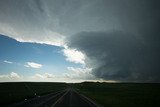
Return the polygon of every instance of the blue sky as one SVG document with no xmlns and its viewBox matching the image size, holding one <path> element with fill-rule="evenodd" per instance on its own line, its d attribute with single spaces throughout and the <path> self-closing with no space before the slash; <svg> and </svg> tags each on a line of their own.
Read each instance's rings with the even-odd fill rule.
<svg viewBox="0 0 160 107">
<path fill-rule="evenodd" d="M 63 47 L 60 47 L 51 45 L 34 43 L 19 42 L 13 39 L 6 36 L 0 35 L 0 75 L 7 75 L 11 73 L 12 72 L 17 73 L 17 75 L 19 75 L 23 76 L 23 79 L 21 80 L 27 80 L 27 78 L 32 77 L 37 74 L 38 74 L 42 75 L 46 73 L 56 76 L 54 75 L 59 76 L 63 78 L 63 75 L 68 73 L 68 67 L 72 67 L 77 68 L 82 67 L 82 64 L 76 63 L 71 62 L 66 60 L 66 58 L 63 54 Z M 31 63 L 39 65 L 41 66 L 39 67 L 37 67 L 31 64 L 32 65 L 28 65 Z M 28 79 L 30 80 L 32 81 L 32 79 Z"/>
</svg>

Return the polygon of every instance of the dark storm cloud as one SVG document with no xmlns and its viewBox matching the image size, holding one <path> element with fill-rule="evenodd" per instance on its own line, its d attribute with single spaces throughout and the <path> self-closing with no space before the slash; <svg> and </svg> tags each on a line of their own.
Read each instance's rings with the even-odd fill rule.
<svg viewBox="0 0 160 107">
<path fill-rule="evenodd" d="M 102 32 L 100 31 L 82 32 L 72 36 L 68 39 L 68 43 L 71 48 L 75 48 L 85 53 L 87 57 L 86 61 L 86 65 L 93 68 L 93 73 L 96 77 L 101 78 L 108 80 L 132 81 L 141 82 L 160 82 L 160 31 L 159 33 L 160 25 L 160 16 L 159 11 L 160 13 L 159 1 L 154 0 L 154 1 L 149 0 L 135 1 L 130 1 L 122 0 L 121 4 L 116 4 L 116 2 L 110 2 L 113 7 L 110 7 L 110 11 L 111 15 L 116 16 L 116 19 L 118 19 L 120 24 L 123 28 L 120 29 L 118 28 L 108 31 L 107 30 Z M 102 18 L 107 15 L 101 15 Z M 100 12 L 95 14 L 101 14 Z"/>
<path fill-rule="evenodd" d="M 160 68 L 159 63 L 160 65 L 160 59 L 159 55 L 160 51 L 160 44 L 157 45 L 145 44 L 141 41 L 136 38 L 136 36 L 128 33 L 124 33 L 119 31 L 114 31 L 112 32 L 84 32 L 80 33 L 75 36 L 71 37 L 69 40 L 69 46 L 73 48 L 75 48 L 81 51 L 86 54 L 87 58 L 86 61 L 88 66 L 93 68 L 93 74 L 98 77 L 101 78 L 108 80 L 133 81 L 150 82 L 160 82 L 160 78 L 159 80 L 160 74 Z"/>
<path fill-rule="evenodd" d="M 20 0 L 0 0 L 0 33 L 4 32 L 8 34 L 9 30 L 12 29 L 12 31 L 17 32 L 12 36 L 20 36 L 37 35 L 39 36 L 45 32 L 44 29 L 51 30 L 52 32 L 56 32 L 66 36 L 75 34 L 82 31 L 104 31 L 114 29 L 139 33 L 139 30 L 147 30 L 151 28 L 150 26 L 159 26 L 160 24 L 157 23 L 157 21 L 160 17 L 159 12 L 159 0 L 140 0 L 142 1 L 136 0 L 26 0 L 28 1 Z"/>
</svg>

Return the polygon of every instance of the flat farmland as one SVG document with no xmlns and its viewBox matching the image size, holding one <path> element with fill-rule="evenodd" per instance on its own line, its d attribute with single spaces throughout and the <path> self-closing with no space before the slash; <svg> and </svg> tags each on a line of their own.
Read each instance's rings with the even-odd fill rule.
<svg viewBox="0 0 160 107">
<path fill-rule="evenodd" d="M 64 105 L 67 107 L 81 107 L 83 104 L 83 107 L 88 107 L 92 106 L 97 107 L 147 107 L 160 107 L 160 84 L 156 83 L 104 83 L 94 82 L 72 83 L 63 83 L 41 82 L 13 82 L 7 83 L 9 82 L 5 83 L 0 83 L 0 105 L 1 107 L 6 106 L 13 107 L 11 106 L 18 107 L 43 107 L 45 106 L 52 107 L 53 104 L 56 107 L 64 107 Z"/>
<path fill-rule="evenodd" d="M 74 86 L 77 90 L 79 92 L 95 101 L 105 107 L 160 107 L 160 84 L 152 83 L 102 83 L 96 82 L 98 83 L 87 82 L 83 82 L 85 83 L 74 84 Z"/>
</svg>

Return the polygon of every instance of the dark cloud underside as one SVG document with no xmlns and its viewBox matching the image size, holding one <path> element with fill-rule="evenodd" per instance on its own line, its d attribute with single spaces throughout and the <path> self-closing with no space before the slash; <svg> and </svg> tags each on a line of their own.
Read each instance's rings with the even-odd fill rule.
<svg viewBox="0 0 160 107">
<path fill-rule="evenodd" d="M 160 25 L 160 16 L 159 11 L 160 13 L 159 1 L 154 0 L 154 1 L 149 0 L 135 1 L 124 1 L 122 0 L 120 4 L 116 4 L 117 1 L 110 2 L 113 7 L 106 7 L 110 4 L 103 4 L 106 5 L 105 9 L 109 8 L 111 10 L 105 10 L 110 11 L 112 15 L 116 16 L 116 20 L 118 18 L 120 25 L 124 27 L 122 29 L 116 28 L 112 30 L 83 32 L 77 34 L 76 36 L 74 35 L 68 39 L 68 43 L 70 47 L 75 48 L 85 53 L 87 57 L 86 61 L 88 66 L 93 68 L 93 73 L 96 77 L 101 78 L 108 80 L 132 81 L 141 82 L 160 82 L 160 31 L 159 33 Z M 102 15 L 101 18 L 106 17 L 106 15 Z M 100 15 L 102 13 L 96 13 Z M 108 1 L 104 2 L 105 3 Z"/>
<path fill-rule="evenodd" d="M 159 67 L 160 61 L 160 56 L 159 58 L 160 50 L 160 44 L 153 45 L 152 43 L 142 43 L 145 41 L 141 41 L 137 39 L 135 35 L 130 35 L 132 34 L 116 31 L 113 32 L 85 32 L 77 34 L 78 35 L 73 37 L 68 41 L 70 41 L 69 45 L 73 48 L 76 48 L 81 51 L 85 53 L 88 58 L 86 59 L 87 65 L 88 66 L 94 68 L 93 70 L 93 74 L 98 77 L 101 78 L 108 80 L 133 81 L 150 82 L 158 82 L 160 81 L 159 76 L 160 78 L 160 65 Z"/>
</svg>

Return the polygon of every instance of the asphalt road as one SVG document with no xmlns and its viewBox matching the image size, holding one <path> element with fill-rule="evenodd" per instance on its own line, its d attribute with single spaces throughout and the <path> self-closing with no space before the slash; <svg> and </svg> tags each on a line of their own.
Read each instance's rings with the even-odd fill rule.
<svg viewBox="0 0 160 107">
<path fill-rule="evenodd" d="M 52 93 L 44 96 L 38 97 L 25 101 L 18 103 L 8 106 L 6 107 L 99 107 L 98 105 L 86 97 L 76 92 L 74 89 L 70 88 L 56 93 Z"/>
<path fill-rule="evenodd" d="M 28 100 L 17 103 L 7 106 L 4 107 L 52 107 L 50 106 L 54 104 L 53 103 L 57 101 L 67 90 L 62 90 L 64 91 L 60 91 L 55 93 L 51 93 L 46 95 L 33 98 L 32 99 L 28 99 Z"/>
<path fill-rule="evenodd" d="M 86 97 L 77 93 L 74 89 L 72 89 L 68 90 L 65 94 L 62 94 L 64 95 L 60 97 L 52 106 L 53 107 L 100 107 L 92 101 Z"/>
</svg>

